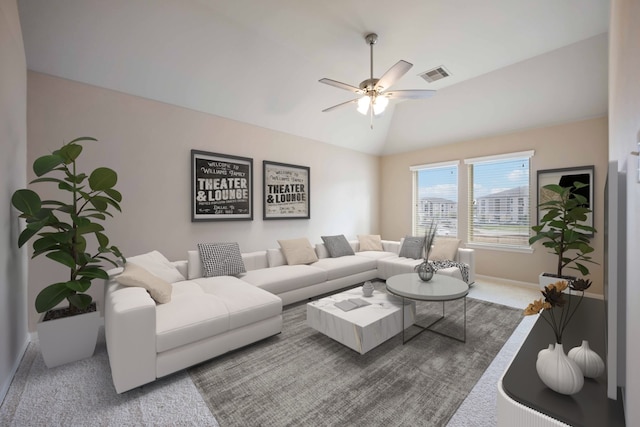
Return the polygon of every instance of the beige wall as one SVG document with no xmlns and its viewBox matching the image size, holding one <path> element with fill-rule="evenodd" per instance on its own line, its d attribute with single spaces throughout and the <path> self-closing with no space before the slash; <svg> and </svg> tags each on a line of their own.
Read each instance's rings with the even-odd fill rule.
<svg viewBox="0 0 640 427">
<path fill-rule="evenodd" d="M 13 192 L 26 185 L 26 153 L 27 147 L 26 100 L 26 64 L 16 0 L 0 0 L 0 187 L 0 377 L 0 402 L 2 402 L 28 343 L 27 322 L 27 254 L 25 250 L 18 250 L 17 243 L 20 227 L 16 211 L 10 207 L 10 199 Z"/>
<path fill-rule="evenodd" d="M 382 157 L 381 169 L 381 234 L 388 239 L 398 239 L 412 232 L 412 174 L 409 170 L 410 166 L 513 152 L 535 150 L 535 154 L 530 163 L 531 171 L 530 187 L 535 188 L 537 170 L 589 165 L 595 165 L 594 217 L 596 229 L 603 231 L 604 199 L 604 189 L 607 167 L 607 119 L 603 117 L 545 128 L 529 130 L 493 137 L 428 148 L 423 150 Z M 520 282 L 535 283 L 540 272 L 554 270 L 555 257 L 537 243 L 533 254 L 520 253 L 481 249 L 476 250 L 476 274 L 503 278 Z M 603 285 L 603 272 L 602 267 L 604 236 L 602 232 L 596 234 L 592 242 L 596 250 L 593 258 L 601 265 L 590 266 L 590 277 L 594 283 L 589 292 L 602 293 Z M 466 242 L 468 214 L 466 197 L 459 197 L 459 238 Z M 467 171 L 462 161 L 459 170 L 459 195 L 467 195 Z M 536 219 L 535 206 L 532 206 L 531 215 Z"/>
<path fill-rule="evenodd" d="M 122 213 L 106 223 L 109 238 L 129 256 L 157 249 L 172 260 L 185 259 L 187 250 L 195 249 L 198 242 L 238 241 L 243 252 L 278 247 L 277 240 L 305 236 L 313 243 L 321 242 L 320 235 L 345 234 L 347 238 L 378 231 L 379 190 L 378 186 L 379 158 L 306 139 L 170 105 L 33 72 L 28 73 L 28 123 L 29 129 L 28 162 L 78 136 L 94 136 L 99 143 L 86 144 L 79 164 L 88 171 L 98 166 L 109 166 L 119 173 L 118 189 L 123 193 Z M 253 158 L 254 186 L 254 221 L 190 222 L 190 149 L 195 149 Z M 262 160 L 310 166 L 310 186 L 311 220 L 262 221 Z M 29 298 L 30 324 L 31 329 L 37 317 L 32 306 L 36 293 L 56 277 L 62 277 L 64 270 L 46 258 L 40 257 L 30 262 Z M 94 295 L 99 295 L 103 286 L 94 286 Z"/>
</svg>

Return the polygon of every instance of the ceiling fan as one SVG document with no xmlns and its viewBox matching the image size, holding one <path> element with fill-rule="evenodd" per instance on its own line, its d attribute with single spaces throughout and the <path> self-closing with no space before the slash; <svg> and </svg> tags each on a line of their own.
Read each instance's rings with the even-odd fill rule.
<svg viewBox="0 0 640 427">
<path fill-rule="evenodd" d="M 371 119 L 371 127 L 373 130 L 373 116 L 381 114 L 385 109 L 388 103 L 389 99 L 422 99 L 430 97 L 435 94 L 436 90 L 388 90 L 393 84 L 405 74 L 413 65 L 406 61 L 400 60 L 387 71 L 378 79 L 373 77 L 373 45 L 377 42 L 378 38 L 377 34 L 372 33 L 365 35 L 365 40 L 370 46 L 370 78 L 362 81 L 358 87 L 327 78 L 320 79 L 319 82 L 352 92 L 360 96 L 357 98 L 335 105 L 321 111 L 328 112 L 338 108 L 344 106 L 354 103 L 358 104 L 357 111 L 365 115 L 369 112 Z"/>
</svg>

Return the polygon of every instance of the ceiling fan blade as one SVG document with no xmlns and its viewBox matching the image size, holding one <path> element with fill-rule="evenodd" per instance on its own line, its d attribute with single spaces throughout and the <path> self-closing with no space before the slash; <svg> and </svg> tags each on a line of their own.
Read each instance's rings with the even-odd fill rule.
<svg viewBox="0 0 640 427">
<path fill-rule="evenodd" d="M 436 90 L 394 90 L 390 91 L 386 91 L 381 94 L 391 99 L 423 99 L 431 97 L 436 94 Z"/>
<path fill-rule="evenodd" d="M 373 89 L 379 89 L 383 90 L 388 88 L 392 85 L 405 74 L 414 65 L 404 60 L 400 60 L 385 73 L 379 80 Z"/>
<path fill-rule="evenodd" d="M 342 89 L 347 90 L 354 93 L 361 94 L 363 93 L 363 90 L 357 87 L 344 83 L 330 79 L 324 78 L 319 80 L 320 83 L 322 83 Z"/>
<path fill-rule="evenodd" d="M 345 106 L 349 104 L 356 103 L 358 102 L 359 98 L 344 102 L 322 110 L 322 112 L 328 112 L 341 107 Z"/>
</svg>

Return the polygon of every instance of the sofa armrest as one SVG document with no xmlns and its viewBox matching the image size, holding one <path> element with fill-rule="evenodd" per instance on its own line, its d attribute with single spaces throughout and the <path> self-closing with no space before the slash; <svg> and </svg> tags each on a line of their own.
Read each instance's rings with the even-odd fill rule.
<svg viewBox="0 0 640 427">
<path fill-rule="evenodd" d="M 456 261 L 465 264 L 469 265 L 469 284 L 475 283 L 475 252 L 473 249 L 463 248 L 458 248 L 457 257 Z"/>
<path fill-rule="evenodd" d="M 105 334 L 113 381 L 117 394 L 153 381 L 156 379 L 156 304 L 144 288 L 120 286 L 115 280 L 110 280 L 105 286 Z"/>
</svg>

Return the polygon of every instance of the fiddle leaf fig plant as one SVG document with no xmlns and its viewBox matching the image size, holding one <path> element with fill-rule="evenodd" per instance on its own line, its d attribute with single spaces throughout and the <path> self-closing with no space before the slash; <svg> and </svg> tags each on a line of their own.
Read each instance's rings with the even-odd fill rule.
<svg viewBox="0 0 640 427">
<path fill-rule="evenodd" d="M 120 211 L 121 194 L 114 188 L 117 182 L 117 174 L 111 168 L 99 167 L 89 174 L 78 172 L 76 162 L 83 149 L 81 141 L 98 141 L 90 137 L 81 137 L 68 142 L 51 154 L 40 157 L 34 161 L 33 170 L 37 178 L 30 183 L 50 183 L 56 185 L 60 193 L 58 199 L 44 200 L 32 189 L 21 189 L 14 192 L 10 203 L 21 213 L 20 217 L 26 219 L 26 227 L 21 233 L 18 240 L 19 248 L 33 238 L 33 258 L 44 254 L 48 258 L 69 268 L 69 279 L 63 282 L 53 283 L 42 290 L 36 297 L 35 306 L 37 312 L 42 313 L 50 310 L 64 300 L 68 300 L 71 313 L 76 313 L 89 308 L 93 298 L 87 293 L 94 279 L 108 279 L 108 275 L 103 266 L 104 261 L 116 266 L 118 257 L 125 263 L 123 255 L 116 246 L 111 245 L 103 227 L 99 222 L 113 216 L 110 210 Z M 97 241 L 97 249 L 89 251 L 88 240 L 92 236 Z"/>
<path fill-rule="evenodd" d="M 595 233 L 596 229 L 583 223 L 591 211 L 587 206 L 588 204 L 587 198 L 574 191 L 589 185 L 587 184 L 576 182 L 571 186 L 566 187 L 555 184 L 544 185 L 543 189 L 556 196 L 538 205 L 545 213 L 539 224 L 531 227 L 535 234 L 529 240 L 530 245 L 540 240 L 545 247 L 550 249 L 550 253 L 557 255 L 557 262 L 556 275 L 561 278 L 564 267 L 577 270 L 584 276 L 589 275 L 589 270 L 585 263 L 596 263 L 589 255 L 595 250 L 590 244 L 590 234 Z"/>
</svg>

